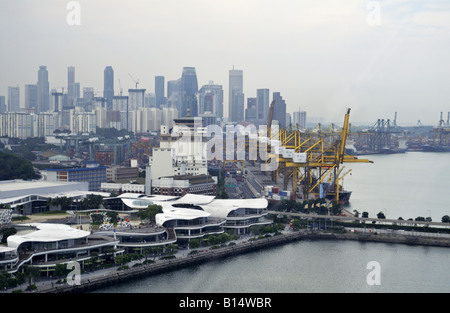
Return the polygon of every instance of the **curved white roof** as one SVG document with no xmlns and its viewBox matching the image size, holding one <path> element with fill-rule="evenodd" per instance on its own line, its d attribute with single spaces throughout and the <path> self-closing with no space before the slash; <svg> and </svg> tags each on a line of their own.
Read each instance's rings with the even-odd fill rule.
<svg viewBox="0 0 450 313">
<path fill-rule="evenodd" d="M 229 213 L 240 208 L 265 209 L 268 205 L 268 201 L 264 198 L 257 198 L 255 199 L 217 199 L 210 203 L 206 205 L 202 205 L 202 207 L 205 211 L 210 212 L 212 216 L 222 218 L 226 218 Z"/>
<path fill-rule="evenodd" d="M 178 208 L 174 207 L 169 203 L 162 203 L 160 204 L 163 208 L 163 213 L 156 214 L 155 219 L 157 225 L 162 225 L 166 222 L 172 220 L 191 220 L 199 218 L 208 217 L 212 214 L 201 210 L 185 208 Z"/>
<path fill-rule="evenodd" d="M 27 242 L 54 242 L 63 240 L 74 239 L 78 239 L 86 237 L 90 234 L 90 232 L 76 229 L 64 224 L 37 223 L 25 224 L 25 226 L 30 226 L 38 228 L 34 231 L 23 235 L 17 235 L 9 236 L 7 239 L 8 246 L 18 248 L 22 243 Z"/>
<path fill-rule="evenodd" d="M 127 198 L 123 198 L 121 199 L 124 204 L 133 209 L 146 209 L 149 205 L 153 204 L 153 201 L 143 198 L 135 198 L 131 199 Z"/>
<path fill-rule="evenodd" d="M 177 203 L 189 204 L 198 205 L 202 205 L 210 203 L 215 199 L 215 196 L 204 195 L 192 194 L 187 194 L 182 197 L 174 202 Z"/>
</svg>

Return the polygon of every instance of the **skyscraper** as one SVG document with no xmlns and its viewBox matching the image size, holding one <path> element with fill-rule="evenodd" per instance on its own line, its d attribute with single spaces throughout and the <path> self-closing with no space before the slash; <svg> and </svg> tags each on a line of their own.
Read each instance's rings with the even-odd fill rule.
<svg viewBox="0 0 450 313">
<path fill-rule="evenodd" d="M 107 110 L 112 110 L 112 100 L 114 96 L 114 71 L 112 67 L 107 65 L 104 71 L 104 90 L 103 95 L 106 100 L 106 106 Z"/>
<path fill-rule="evenodd" d="M 297 129 L 306 129 L 306 125 L 307 112 L 303 111 L 299 109 L 299 111 L 293 112 L 293 127 Z"/>
<path fill-rule="evenodd" d="M 217 85 L 210 81 L 208 85 L 203 85 L 200 89 L 198 93 L 198 115 L 203 114 L 206 112 L 210 112 L 215 115 L 217 119 L 223 119 L 223 89 L 221 85 Z"/>
<path fill-rule="evenodd" d="M 177 80 L 168 81 L 167 86 L 167 106 L 170 107 L 176 107 L 179 113 L 181 110 L 181 79 L 179 79 Z"/>
<path fill-rule="evenodd" d="M 257 98 L 247 98 L 247 107 L 245 110 L 245 121 L 254 123 L 257 118 Z"/>
<path fill-rule="evenodd" d="M 266 122 L 268 118 L 269 105 L 270 105 L 269 101 L 270 95 L 269 89 L 257 89 L 257 102 L 256 106 L 257 114 L 256 119 L 260 120 L 265 123 L 267 123 Z"/>
<path fill-rule="evenodd" d="M 234 70 L 234 68 L 229 71 L 229 115 L 228 117 L 230 122 L 239 122 L 244 120 L 244 104 L 243 81 L 243 70 Z"/>
<path fill-rule="evenodd" d="M 75 67 L 71 66 L 72 67 L 68 67 L 68 94 L 67 99 L 68 103 L 67 104 L 67 108 L 73 108 L 76 106 L 77 100 L 80 96 L 80 84 L 76 82 L 75 81 Z"/>
<path fill-rule="evenodd" d="M 156 107 L 159 108 L 160 108 L 166 105 L 165 92 L 165 80 L 164 76 L 155 76 L 155 89 L 156 103 Z"/>
<path fill-rule="evenodd" d="M 36 84 L 26 84 L 25 87 L 25 109 L 29 109 L 33 108 L 36 110 L 38 106 L 38 89 Z"/>
<path fill-rule="evenodd" d="M 0 96 L 0 114 L 5 113 L 7 109 L 6 107 L 6 103 L 5 96 Z"/>
<path fill-rule="evenodd" d="M 180 116 L 183 117 L 187 116 L 189 110 L 190 116 L 198 116 L 198 106 L 197 99 L 196 95 L 198 91 L 198 84 L 197 79 L 196 72 L 194 67 L 184 67 L 181 79 L 181 109 Z"/>
<path fill-rule="evenodd" d="M 129 111 L 133 111 L 138 110 L 144 108 L 145 100 L 145 93 L 146 89 L 130 89 L 128 90 L 129 96 Z"/>
<path fill-rule="evenodd" d="M 10 86 L 8 88 L 8 109 L 7 107 L 8 112 L 19 112 L 20 110 L 20 87 L 18 86 L 14 87 Z"/>
<path fill-rule="evenodd" d="M 286 105 L 285 101 L 280 94 L 280 92 L 274 92 L 273 95 L 273 101 L 275 101 L 274 105 L 273 120 L 277 120 L 280 128 L 286 128 Z"/>
<path fill-rule="evenodd" d="M 39 113 L 48 111 L 50 103 L 50 91 L 48 77 L 48 71 L 46 66 L 41 66 L 39 67 L 38 76 L 38 80 L 37 84 L 38 92 L 38 101 L 36 113 Z"/>
</svg>

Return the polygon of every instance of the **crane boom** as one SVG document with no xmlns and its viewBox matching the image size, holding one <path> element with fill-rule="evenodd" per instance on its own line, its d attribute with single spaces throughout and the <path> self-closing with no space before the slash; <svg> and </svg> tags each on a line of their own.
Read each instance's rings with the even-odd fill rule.
<svg viewBox="0 0 450 313">
<path fill-rule="evenodd" d="M 347 114 L 346 113 L 342 131 L 339 155 L 338 163 L 343 163 L 344 156 L 345 150 L 346 141 L 348 133 L 349 125 L 349 121 L 350 109 L 348 109 Z"/>
<path fill-rule="evenodd" d="M 140 80 L 135 80 L 131 74 L 129 72 L 128 74 L 133 81 L 135 82 L 135 87 L 136 85 L 135 89 L 138 89 L 139 81 Z"/>
</svg>

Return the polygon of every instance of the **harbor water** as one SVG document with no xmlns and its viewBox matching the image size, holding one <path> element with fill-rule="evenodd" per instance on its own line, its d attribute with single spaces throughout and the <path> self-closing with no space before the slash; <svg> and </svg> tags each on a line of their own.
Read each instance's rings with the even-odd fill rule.
<svg viewBox="0 0 450 313">
<path fill-rule="evenodd" d="M 446 248 L 393 244 L 330 240 L 313 241 L 301 241 L 220 260 L 103 288 L 94 292 L 123 293 L 263 293 L 365 292 L 432 293 L 450 292 L 450 250 Z M 349 211 L 368 212 L 370 217 L 375 217 L 381 210 L 387 218 L 411 218 L 431 216 L 433 221 L 441 221 L 442 216 L 450 214 L 450 207 L 448 199 L 450 170 L 450 153 L 439 153 L 408 152 L 404 154 L 360 156 L 372 160 L 374 164 L 346 164 L 346 169 L 352 169 L 351 175 L 345 176 L 344 187 L 353 191 Z M 370 278 L 375 274 L 378 279 L 376 283 L 371 282 Z M 377 272 L 369 265 L 374 263 L 378 265 Z"/>
</svg>

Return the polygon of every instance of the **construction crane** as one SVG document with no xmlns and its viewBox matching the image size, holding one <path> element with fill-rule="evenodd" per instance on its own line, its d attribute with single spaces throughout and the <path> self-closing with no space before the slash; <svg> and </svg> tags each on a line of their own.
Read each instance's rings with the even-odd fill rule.
<svg viewBox="0 0 450 313">
<path fill-rule="evenodd" d="M 140 80 L 135 80 L 131 74 L 129 72 L 128 74 L 133 81 L 134 81 L 135 85 L 135 89 L 138 89 L 139 81 Z"/>
<path fill-rule="evenodd" d="M 123 92 L 123 91 L 120 80 L 119 78 L 118 82 L 119 82 L 120 96 L 122 96 Z"/>
</svg>

